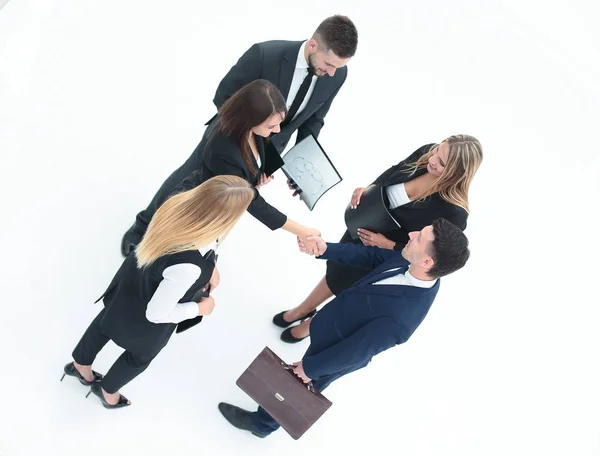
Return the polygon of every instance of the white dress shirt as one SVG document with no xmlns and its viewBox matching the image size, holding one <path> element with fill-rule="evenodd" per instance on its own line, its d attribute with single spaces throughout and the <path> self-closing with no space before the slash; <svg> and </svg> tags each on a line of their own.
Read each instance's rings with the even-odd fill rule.
<svg viewBox="0 0 600 456">
<path fill-rule="evenodd" d="M 410 199 L 407 194 L 404 183 L 387 186 L 385 189 L 387 195 L 390 203 L 389 205 L 389 209 L 393 209 L 397 207 L 401 206 L 410 202 Z"/>
<path fill-rule="evenodd" d="M 184 320 L 193 318 L 197 316 L 199 310 L 198 303 L 192 301 L 188 302 L 178 303 L 181 298 L 199 278 L 201 274 L 201 268 L 195 264 L 189 263 L 181 263 L 166 268 L 163 272 L 163 278 L 147 306 L 146 313 L 146 318 L 153 323 L 179 323 Z M 219 242 L 218 240 L 198 250 L 203 255 L 210 249 L 218 251 Z"/>
<path fill-rule="evenodd" d="M 437 280 L 437 279 L 426 281 L 415 278 L 412 274 L 411 275 L 408 269 L 404 274 L 400 274 L 392 277 L 387 278 L 378 282 L 374 283 L 374 285 L 401 285 L 417 287 L 424 288 L 430 288 L 434 286 Z M 394 268 L 396 269 L 391 269 L 385 272 L 396 270 L 401 268 Z"/>
<path fill-rule="evenodd" d="M 197 265 L 189 263 L 181 263 L 166 268 L 163 272 L 163 278 L 147 306 L 146 313 L 146 318 L 153 323 L 179 323 L 184 320 L 193 318 L 198 315 L 199 308 L 197 302 L 189 302 L 177 303 L 181 298 L 199 278 L 201 274 L 201 269 Z"/>
<path fill-rule="evenodd" d="M 300 47 L 292 80 L 286 103 L 287 109 L 289 110 L 302 83 L 308 73 L 309 66 L 304 56 L 304 51 L 307 41 L 305 41 Z M 312 95 L 317 79 L 317 77 L 313 75 L 311 83 L 307 93 L 294 118 L 295 118 L 303 111 Z"/>
</svg>

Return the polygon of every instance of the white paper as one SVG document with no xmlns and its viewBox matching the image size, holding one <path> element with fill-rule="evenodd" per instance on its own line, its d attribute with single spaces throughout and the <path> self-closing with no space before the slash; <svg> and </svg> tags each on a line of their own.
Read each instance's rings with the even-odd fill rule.
<svg viewBox="0 0 600 456">
<path fill-rule="evenodd" d="M 342 180 L 340 175 L 337 172 L 317 142 L 312 136 L 308 136 L 292 148 L 283 156 L 284 164 L 282 168 L 286 175 L 294 181 L 302 191 L 299 195 L 311 211 L 316 203 L 323 194 Z"/>
</svg>

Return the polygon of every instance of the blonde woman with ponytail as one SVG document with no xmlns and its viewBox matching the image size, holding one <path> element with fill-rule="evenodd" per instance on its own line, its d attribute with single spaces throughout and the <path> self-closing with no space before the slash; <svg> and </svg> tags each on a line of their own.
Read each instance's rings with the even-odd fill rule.
<svg viewBox="0 0 600 456">
<path fill-rule="evenodd" d="M 355 241 L 347 230 L 340 242 L 345 243 L 351 242 L 401 251 L 409 240 L 408 233 L 421 230 L 438 218 L 445 218 L 463 231 L 466 227 L 469 210 L 469 186 L 482 161 L 483 154 L 480 142 L 472 136 L 462 134 L 452 136 L 438 143 L 424 145 L 404 160 L 385 171 L 368 187 L 355 188 L 349 204 L 354 209 L 360 204 L 361 196 L 369 187 L 376 186 L 383 187 L 388 210 L 402 228 L 385 233 L 376 233 L 361 229 Z M 303 302 L 294 308 L 274 315 L 273 324 L 286 329 L 281 335 L 282 340 L 289 343 L 298 342 L 309 336 L 309 325 L 317 307 L 328 299 L 339 294 L 365 276 L 370 271 L 328 261 L 326 274 Z M 291 328 L 287 327 L 298 321 L 302 323 Z"/>
<path fill-rule="evenodd" d="M 172 196 L 156 211 L 141 242 L 133 254 L 128 256 L 99 300 L 103 300 L 104 308 L 92 322 L 73 351 L 73 362 L 65 366 L 64 373 L 77 379 L 84 385 L 89 386 L 105 407 L 110 409 L 130 406 L 130 401 L 119 393 L 120 389 L 145 370 L 167 343 L 179 323 L 201 316 L 210 315 L 215 305 L 214 299 L 204 292 L 205 296 L 196 303 L 192 298 L 209 287 L 213 290 L 219 283 L 219 274 L 214 263 L 205 258 L 201 250 L 218 239 L 220 243 L 245 212 L 255 196 L 255 188 L 241 177 L 221 175 L 207 180 L 191 190 Z M 91 369 L 96 356 L 110 339 L 125 350 L 104 377 Z"/>
</svg>

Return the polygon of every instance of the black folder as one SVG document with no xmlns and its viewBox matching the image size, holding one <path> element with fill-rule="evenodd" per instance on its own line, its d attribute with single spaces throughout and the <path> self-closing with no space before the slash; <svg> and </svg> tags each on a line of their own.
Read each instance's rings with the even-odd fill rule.
<svg viewBox="0 0 600 456">
<path fill-rule="evenodd" d="M 264 174 L 268 177 L 275 173 L 279 169 L 283 167 L 284 161 L 273 145 L 270 143 L 265 144 L 265 159 Z"/>
<path fill-rule="evenodd" d="M 349 203 L 345 212 L 345 222 L 351 236 L 354 240 L 358 239 L 357 229 L 362 228 L 377 233 L 381 233 L 400 228 L 400 224 L 395 220 L 388 210 L 384 193 L 384 187 L 375 186 L 367 189 L 362 195 L 359 204 L 356 209 L 352 209 Z"/>
<path fill-rule="evenodd" d="M 178 334 L 185 331 L 198 324 L 202 321 L 203 317 L 201 314 L 191 319 L 184 320 L 177 325 L 175 332 Z M 195 293 L 191 300 L 191 301 L 199 303 L 200 299 L 205 297 L 209 297 L 210 293 L 210 286 L 208 286 L 206 290 L 200 290 Z M 218 256 L 214 250 L 210 249 L 203 257 L 207 260 L 211 262 L 216 265 L 216 263 Z"/>
</svg>

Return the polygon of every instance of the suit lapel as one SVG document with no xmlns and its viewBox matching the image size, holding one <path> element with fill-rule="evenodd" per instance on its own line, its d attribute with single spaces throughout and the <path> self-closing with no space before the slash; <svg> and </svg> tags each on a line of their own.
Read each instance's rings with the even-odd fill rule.
<svg viewBox="0 0 600 456">
<path fill-rule="evenodd" d="M 318 102 L 326 101 L 332 91 L 333 78 L 327 75 L 317 78 L 313 92 L 307 104 L 306 109 L 307 109 Z"/>
<path fill-rule="evenodd" d="M 383 279 L 385 274 L 388 270 L 400 267 L 400 270 L 396 271 L 395 275 L 404 273 L 408 267 L 406 264 L 405 260 L 401 261 L 391 260 L 392 261 L 387 261 L 368 274 L 355 284 L 352 288 L 358 287 L 372 283 L 376 282 Z"/>
<path fill-rule="evenodd" d="M 279 76 L 279 82 L 278 86 L 281 93 L 286 100 L 289 93 L 298 55 L 302 42 L 293 42 L 285 53 L 281 64 Z"/>
</svg>

